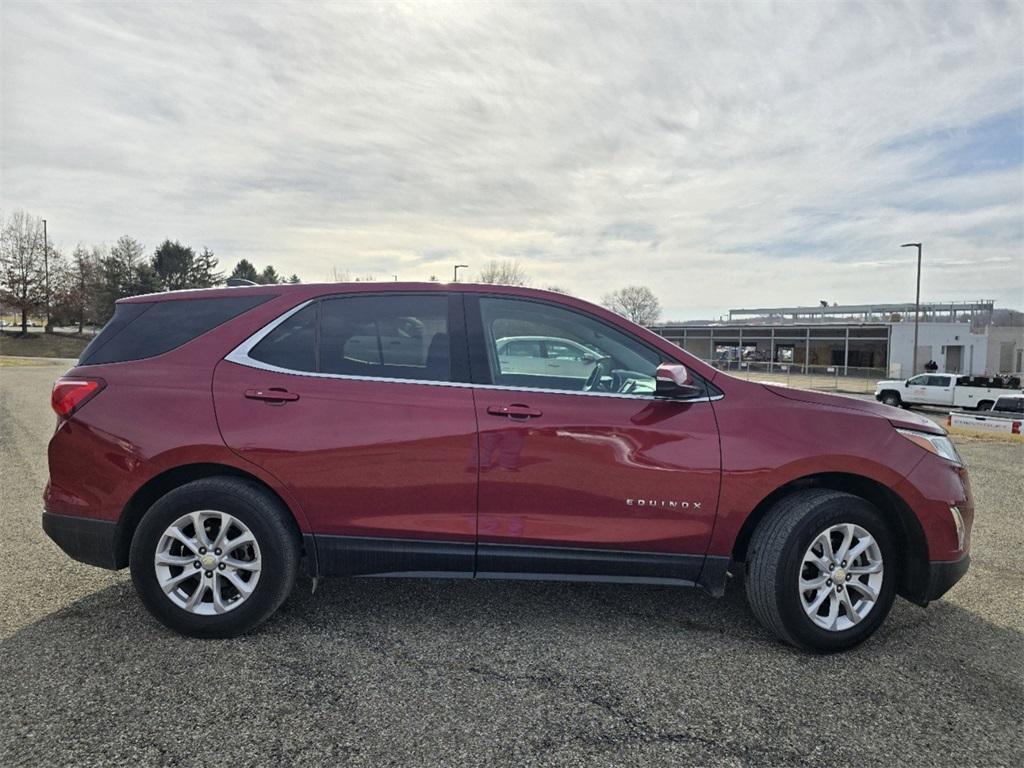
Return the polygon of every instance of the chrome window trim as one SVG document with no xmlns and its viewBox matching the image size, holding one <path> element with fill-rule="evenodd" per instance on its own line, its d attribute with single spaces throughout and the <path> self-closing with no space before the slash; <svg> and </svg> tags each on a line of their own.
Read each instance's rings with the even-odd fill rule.
<svg viewBox="0 0 1024 768">
<path fill-rule="evenodd" d="M 610 398 L 688 403 L 709 402 L 722 399 L 723 395 L 673 399 L 641 394 L 578 391 L 546 388 L 474 383 L 353 375 L 294 370 L 272 365 L 252 358 L 249 354 L 254 347 L 288 318 L 321 298 L 317 297 L 306 301 L 289 310 L 254 333 L 225 356 L 223 360 L 255 369 L 295 376 L 360 381 L 495 390 Z"/>
</svg>

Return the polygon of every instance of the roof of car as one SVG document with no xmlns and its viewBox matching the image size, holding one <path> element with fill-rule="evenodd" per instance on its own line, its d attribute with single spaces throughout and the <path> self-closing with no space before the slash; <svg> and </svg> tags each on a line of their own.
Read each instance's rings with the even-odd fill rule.
<svg viewBox="0 0 1024 768">
<path fill-rule="evenodd" d="M 515 286 L 474 283 L 445 283 L 433 281 L 415 282 L 366 282 L 332 282 L 219 287 L 158 292 L 122 298 L 117 303 L 136 303 L 252 295 L 280 295 L 286 293 L 315 296 L 333 293 L 454 291 L 498 293 L 508 295 L 531 296 L 573 301 L 581 300 L 559 292 Z"/>
</svg>

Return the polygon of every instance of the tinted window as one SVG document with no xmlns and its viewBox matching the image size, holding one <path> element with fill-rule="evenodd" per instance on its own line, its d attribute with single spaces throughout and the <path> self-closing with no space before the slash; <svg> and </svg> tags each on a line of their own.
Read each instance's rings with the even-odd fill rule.
<svg viewBox="0 0 1024 768">
<path fill-rule="evenodd" d="M 81 365 L 130 361 L 156 356 L 178 347 L 221 324 L 270 299 L 272 294 L 200 299 L 185 299 L 143 303 L 118 304 L 112 319 L 84 351 L 79 361 Z"/>
<path fill-rule="evenodd" d="M 316 371 L 315 347 L 318 310 L 318 303 L 313 303 L 287 318 L 272 331 L 249 352 L 250 357 L 273 366 L 298 371 Z"/>
<path fill-rule="evenodd" d="M 446 296 L 396 296 L 339 297 L 321 302 L 320 352 L 320 372 L 336 374 L 441 381 L 451 379 L 448 319 L 448 300 Z"/>
<path fill-rule="evenodd" d="M 993 408 L 994 411 L 1003 411 L 1013 413 L 1019 413 L 1024 414 L 1024 398 L 999 398 Z"/>
<path fill-rule="evenodd" d="M 597 381 L 591 382 L 590 391 L 653 395 L 655 388 L 654 373 L 661 360 L 659 353 L 626 334 L 587 315 L 540 302 L 482 297 L 480 304 L 492 380 L 496 384 L 576 391 L 583 391 L 593 373 Z M 559 365 L 518 364 L 514 355 L 497 355 L 499 340 L 532 337 L 557 353 L 549 358 L 569 356 L 569 360 Z M 593 351 L 590 355 L 571 348 L 570 343 Z"/>
</svg>

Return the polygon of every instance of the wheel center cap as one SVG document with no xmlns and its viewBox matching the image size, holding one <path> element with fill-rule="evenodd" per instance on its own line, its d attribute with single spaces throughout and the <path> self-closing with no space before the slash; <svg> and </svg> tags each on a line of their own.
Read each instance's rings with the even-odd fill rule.
<svg viewBox="0 0 1024 768">
<path fill-rule="evenodd" d="M 217 564 L 217 559 L 214 555 L 206 554 L 201 557 L 200 561 L 202 565 L 205 570 L 212 570 Z"/>
<path fill-rule="evenodd" d="M 834 574 L 834 581 L 837 583 L 843 583 L 846 579 L 846 572 L 842 569 L 837 569 Z"/>
</svg>

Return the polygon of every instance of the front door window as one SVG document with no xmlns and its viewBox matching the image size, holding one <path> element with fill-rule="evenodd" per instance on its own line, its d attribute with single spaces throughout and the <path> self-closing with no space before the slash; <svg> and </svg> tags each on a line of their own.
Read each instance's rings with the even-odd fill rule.
<svg viewBox="0 0 1024 768">
<path fill-rule="evenodd" d="M 613 327 L 591 317 L 556 306 L 525 300 L 484 297 L 479 301 L 492 382 L 496 385 L 605 394 L 653 394 L 655 390 L 655 371 L 662 359 L 658 353 Z"/>
</svg>

